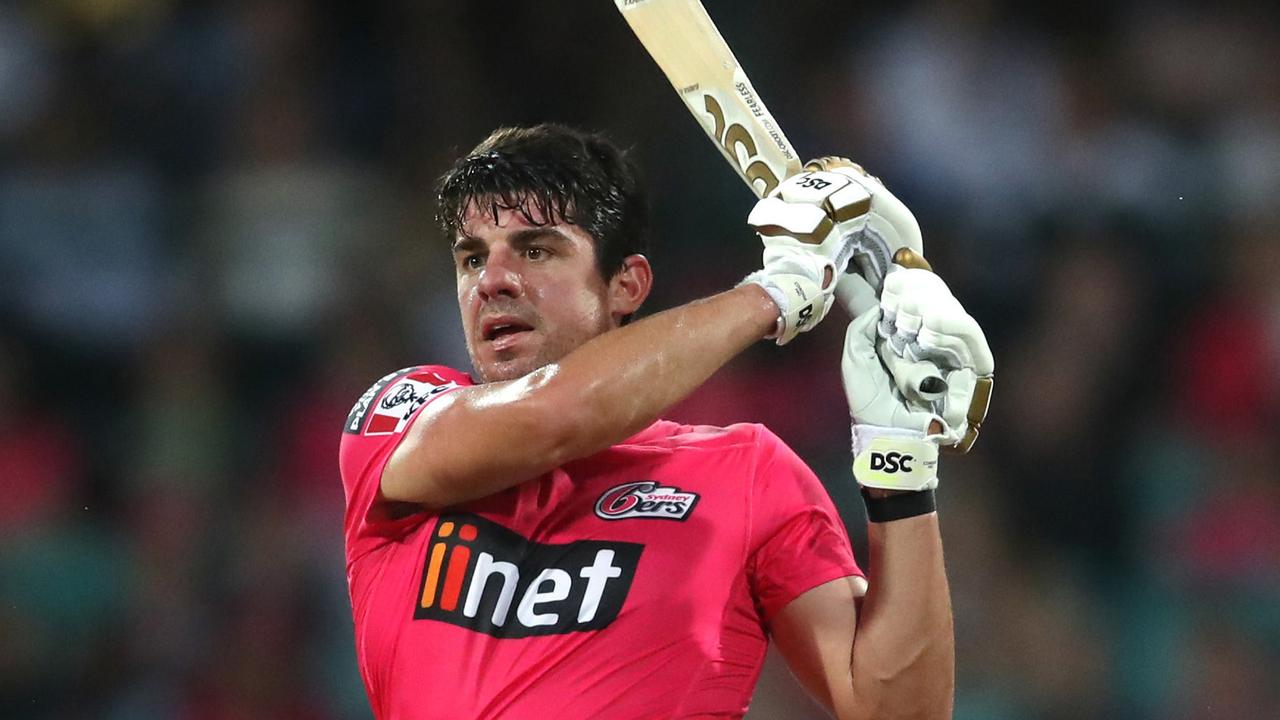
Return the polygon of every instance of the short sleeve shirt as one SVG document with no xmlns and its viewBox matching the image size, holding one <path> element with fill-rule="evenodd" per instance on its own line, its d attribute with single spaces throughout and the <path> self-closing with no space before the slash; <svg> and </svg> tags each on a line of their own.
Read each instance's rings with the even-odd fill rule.
<svg viewBox="0 0 1280 720">
<path fill-rule="evenodd" d="M 824 487 L 798 457 L 762 425 L 746 424 L 717 428 L 659 421 L 622 443 L 504 491 L 439 513 L 395 511 L 377 498 L 382 470 L 406 430 L 427 403 L 473 384 L 468 376 L 448 368 L 424 365 L 385 376 L 359 399 L 344 428 L 339 460 L 347 499 L 345 518 L 347 569 L 360 669 L 376 716 L 382 720 L 446 718 L 738 718 L 745 713 L 765 655 L 769 622 L 789 602 L 811 588 L 840 577 L 861 576 L 842 525 Z"/>
</svg>

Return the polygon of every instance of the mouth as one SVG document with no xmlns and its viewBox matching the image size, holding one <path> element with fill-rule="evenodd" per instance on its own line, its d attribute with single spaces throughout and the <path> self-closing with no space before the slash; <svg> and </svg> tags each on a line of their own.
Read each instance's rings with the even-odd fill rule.
<svg viewBox="0 0 1280 720">
<path fill-rule="evenodd" d="M 517 318 L 509 316 L 500 316 L 487 319 L 481 324 L 481 336 L 484 341 L 491 343 L 494 348 L 498 350 L 506 349 L 520 340 L 534 329 L 532 325 Z"/>
</svg>

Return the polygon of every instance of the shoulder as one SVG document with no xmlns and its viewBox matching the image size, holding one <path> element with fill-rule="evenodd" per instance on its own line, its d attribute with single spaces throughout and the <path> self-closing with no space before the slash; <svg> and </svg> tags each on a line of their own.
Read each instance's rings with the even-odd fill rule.
<svg viewBox="0 0 1280 720">
<path fill-rule="evenodd" d="M 349 563 L 422 521 L 421 514 L 405 516 L 393 513 L 379 498 L 382 473 L 388 460 L 404 437 L 407 429 L 427 404 L 453 390 L 473 384 L 469 375 L 444 366 L 420 365 L 399 369 L 376 380 L 357 400 L 346 419 L 339 447 L 339 468 L 346 496 L 344 523 Z"/>
<path fill-rule="evenodd" d="M 735 458 L 750 465 L 753 474 L 778 466 L 787 467 L 804 466 L 803 462 L 783 440 L 765 425 L 757 423 L 738 423 L 726 426 L 688 425 L 660 420 L 642 432 L 615 446 L 619 450 L 638 450 L 642 452 L 688 452 Z"/>
<path fill-rule="evenodd" d="M 663 420 L 659 420 L 644 430 L 618 444 L 622 447 L 630 446 L 653 447 L 667 449 L 716 449 L 781 442 L 767 427 L 756 423 L 740 423 L 726 426 L 698 425 L 689 425 Z"/>
<path fill-rule="evenodd" d="M 402 430 L 408 419 L 430 399 L 450 390 L 475 384 L 468 374 L 449 367 L 436 365 L 419 365 L 400 369 L 376 380 L 356 401 L 346 419 L 343 433 L 354 435 L 392 434 Z"/>
</svg>

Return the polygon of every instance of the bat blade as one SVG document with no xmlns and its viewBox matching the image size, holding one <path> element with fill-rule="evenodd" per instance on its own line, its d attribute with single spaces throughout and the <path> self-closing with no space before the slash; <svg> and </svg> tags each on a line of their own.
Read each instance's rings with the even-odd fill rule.
<svg viewBox="0 0 1280 720">
<path fill-rule="evenodd" d="M 801 160 L 757 93 L 699 0 L 615 0 L 615 4 L 635 34 L 662 70 L 692 114 L 723 155 L 758 197 L 775 189 L 780 181 L 801 171 Z"/>
</svg>

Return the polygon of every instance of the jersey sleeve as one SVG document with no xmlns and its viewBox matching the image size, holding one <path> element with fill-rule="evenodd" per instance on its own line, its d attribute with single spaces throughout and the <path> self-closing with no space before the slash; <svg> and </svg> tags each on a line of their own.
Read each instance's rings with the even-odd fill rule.
<svg viewBox="0 0 1280 720">
<path fill-rule="evenodd" d="M 399 537 L 423 520 L 422 513 L 395 513 L 384 503 L 378 502 L 382 472 L 388 460 L 424 407 L 445 394 L 473 384 L 468 375 L 443 366 L 417 366 L 400 370 L 382 377 L 359 397 L 346 420 L 340 441 L 339 462 L 346 501 L 344 525 L 348 562 L 387 542 Z"/>
<path fill-rule="evenodd" d="M 751 555 L 747 563 L 754 597 L 767 624 L 789 602 L 810 589 L 840 577 L 866 577 L 855 561 L 847 533 L 830 497 L 816 476 L 795 453 L 770 431 L 760 426 L 757 463 L 752 492 Z"/>
</svg>

